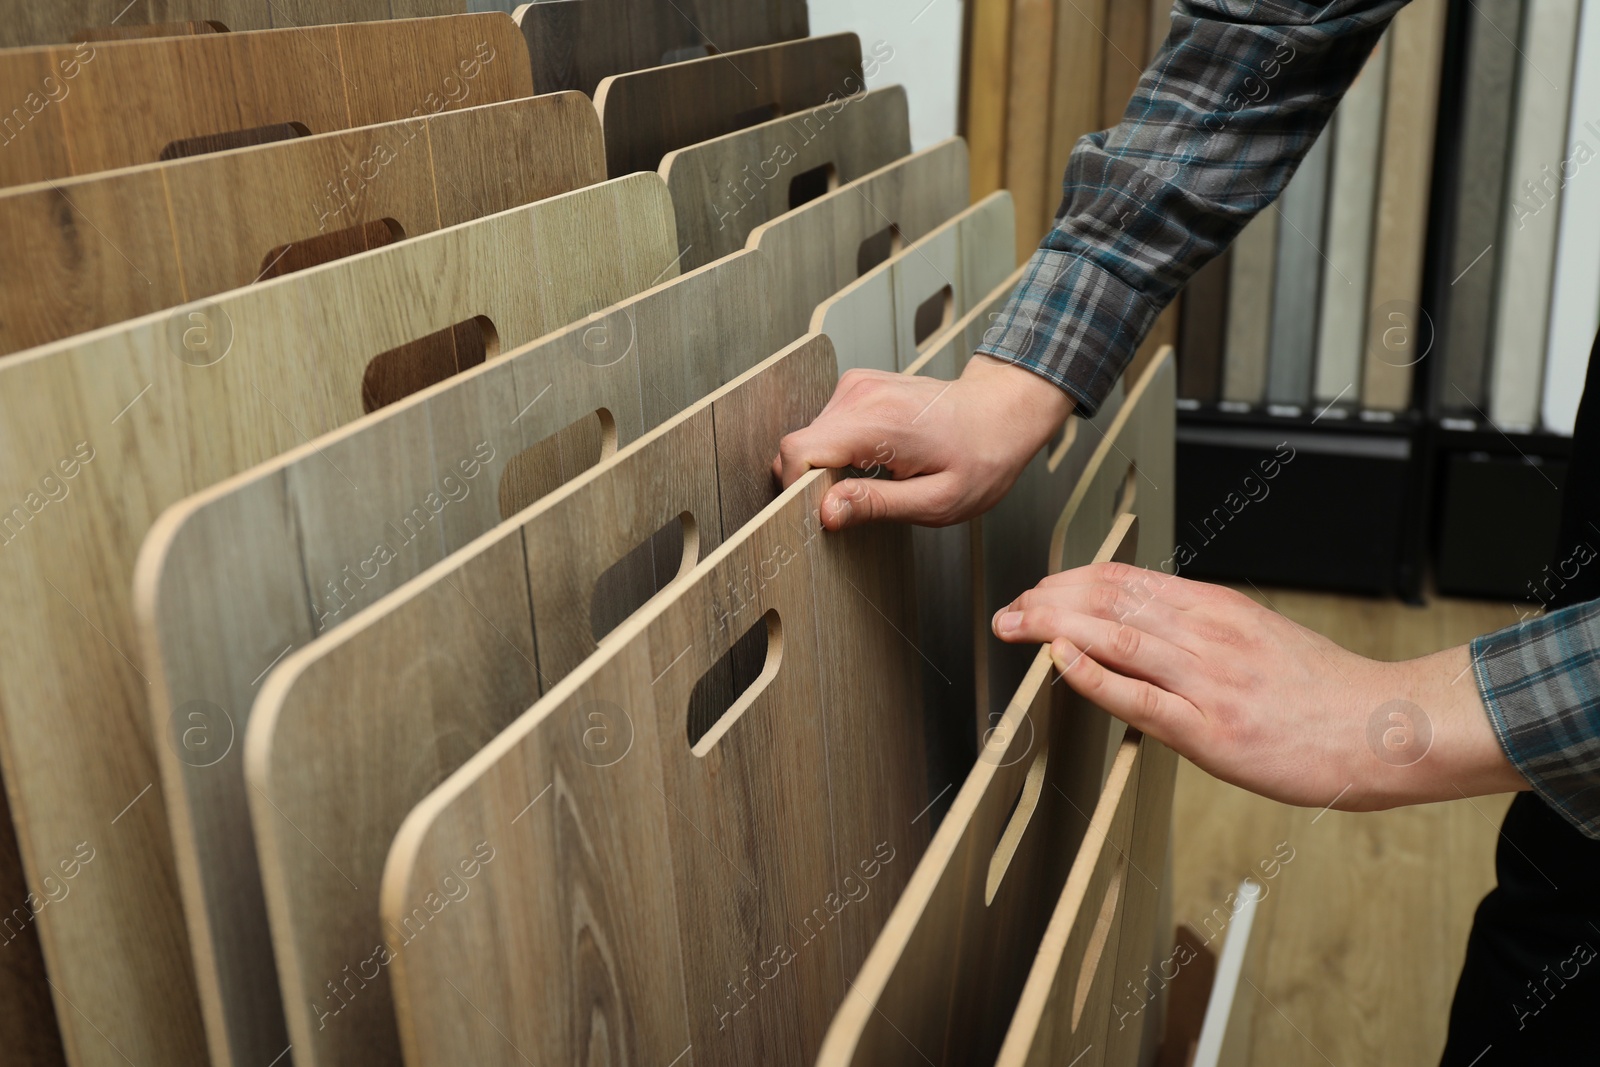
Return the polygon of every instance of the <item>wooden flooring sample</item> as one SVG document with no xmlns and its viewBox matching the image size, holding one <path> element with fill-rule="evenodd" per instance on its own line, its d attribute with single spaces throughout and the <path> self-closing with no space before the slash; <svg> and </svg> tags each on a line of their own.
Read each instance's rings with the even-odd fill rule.
<svg viewBox="0 0 1600 1067">
<path fill-rule="evenodd" d="M 406 818 L 386 863 L 381 906 L 407 1063 L 565 1063 L 607 1057 L 667 1064 L 693 1046 L 696 1064 L 810 1064 L 827 1024 L 927 843 L 918 654 L 905 636 L 912 624 L 909 527 L 876 524 L 824 535 L 813 516 L 838 473 L 818 470 L 800 479 L 665 595 L 615 632 L 596 653 L 444 782 Z M 700 681 L 746 633 L 765 649 L 762 671 L 720 718 L 697 738 L 690 715 Z M 473 887 L 480 903 L 422 918 L 441 871 L 489 849 Z M 591 758 L 571 730 L 596 712 L 630 727 L 631 744 L 621 758 Z"/>
<path fill-rule="evenodd" d="M 1324 222 L 1328 196 L 1330 154 L 1336 131 L 1327 128 L 1309 150 L 1274 208 L 1280 213 L 1270 336 L 1267 398 L 1270 403 L 1303 406 L 1310 403 L 1317 323 L 1324 261 Z"/>
<path fill-rule="evenodd" d="M 482 349 L 511 348 L 671 275 L 676 252 L 670 204 L 659 176 L 645 175 L 578 191 L 53 345 L 0 361 L 0 499 L 15 504 L 7 513 L 0 577 L 18 607 L 0 627 L 0 731 L 13 814 L 31 886 L 87 840 L 98 858 L 73 888 L 74 907 L 43 909 L 38 923 L 63 1025 L 83 1062 L 194 1063 L 205 1059 L 191 945 L 203 960 L 232 946 L 231 936 L 211 940 L 196 909 L 186 930 L 178 893 L 194 898 L 196 872 L 177 870 L 157 763 L 167 759 L 203 763 L 224 741 L 230 723 L 192 706 L 152 737 L 150 675 L 139 662 L 129 594 L 139 543 L 164 507 L 364 413 L 363 384 L 391 370 L 424 382 L 456 371 L 449 335 L 427 337 L 480 315 L 493 326 Z M 295 542 L 270 520 L 247 535 L 265 554 L 282 553 Z M 246 1047 L 265 1064 L 284 1050 L 270 1031 Z M 205 989 L 204 1011 L 214 1025 L 222 1019 L 214 990 Z M 242 662 L 266 651 L 244 642 L 229 651 Z M 324 476 L 365 478 L 367 472 L 327 468 Z M 251 677 L 275 659 L 282 646 L 265 653 Z M 419 501 L 409 500 L 393 514 L 399 523 Z M 266 967 L 251 980 L 275 983 Z"/>
<path fill-rule="evenodd" d="M 894 85 L 766 122 L 667 153 L 659 168 L 672 193 L 685 272 L 742 248 L 753 228 L 832 190 L 910 154 L 909 115 L 904 87 Z"/>
<path fill-rule="evenodd" d="M 0 93 L 19 104 L 27 121 L 14 131 L 8 125 L 0 158 L 0 187 L 67 177 L 243 145 L 386 122 L 532 95 L 526 49 L 515 25 L 502 13 L 468 15 L 21 49 L 0 53 Z"/>
<path fill-rule="evenodd" d="M 345 892 L 344 876 L 362 885 L 377 885 L 392 838 L 412 806 L 594 651 L 597 638 L 702 558 L 776 495 L 768 467 L 782 435 L 814 419 L 831 394 L 837 374 L 827 339 L 813 337 L 758 365 L 357 613 L 348 625 L 296 652 L 265 682 L 245 738 L 247 778 L 290 1028 L 301 1065 L 399 1061 L 400 1049 L 386 969 L 347 1002 L 322 986 L 350 959 L 361 959 L 384 939 L 375 896 Z M 718 274 L 737 273 L 731 261 L 634 301 L 652 331 L 649 358 L 688 363 L 712 340 L 751 354 L 754 339 L 743 315 L 754 295 L 724 283 L 714 294 L 705 291 Z M 572 329 L 518 357 L 530 364 L 548 363 L 579 338 Z M 669 551 L 651 554 L 652 535 L 665 525 L 678 528 Z M 671 298 L 677 331 L 665 336 L 658 303 Z M 721 338 L 696 327 L 695 314 L 713 314 L 723 327 Z M 539 421 L 553 429 L 562 418 L 540 410 Z"/>
<path fill-rule="evenodd" d="M 1527 7 L 1523 45 L 1526 58 L 1522 67 L 1514 130 L 1510 180 L 1512 198 L 1501 206 L 1501 269 L 1499 274 L 1487 415 L 1502 430 L 1531 430 L 1538 425 L 1559 221 L 1565 195 L 1550 163 L 1564 158 L 1580 10 L 1577 0 L 1536 0 Z"/>
<path fill-rule="evenodd" d="M 1104 785 L 1116 796 L 1118 781 L 1116 761 L 1106 759 L 1107 717 L 1052 681 L 1056 677 L 1047 649 L 1035 649 L 1031 666 L 994 728 L 985 735 L 980 756 L 831 1027 L 819 1064 L 993 1063 L 1058 895 L 1092 859 L 1100 838 L 1085 826 Z M 1137 546 L 1129 506 L 1153 508 L 1156 540 L 1170 545 L 1173 369 L 1170 349 L 1147 370 L 1098 448 L 1056 524 L 1055 563 L 1076 566 L 1094 559 L 1161 558 L 1163 546 Z M 1165 491 L 1129 490 L 1127 455 L 1161 468 Z M 1165 831 L 1160 826 L 1147 847 L 1165 852 Z"/>
<path fill-rule="evenodd" d="M 603 149 L 595 110 L 580 93 L 530 97 L 430 116 L 0 191 L 0 353 L 13 352 L 253 283 L 261 279 L 566 192 L 604 179 Z"/>
<path fill-rule="evenodd" d="M 1280 216 L 1270 204 L 1248 223 L 1231 246 L 1231 270 L 1227 319 L 1227 345 L 1224 359 L 1222 397 L 1226 401 L 1256 405 L 1264 402 L 1270 339 L 1277 239 Z"/>
<path fill-rule="evenodd" d="M 1156 889 L 1146 870 L 1162 871 L 1170 822 L 1176 755 L 1152 738 L 1132 734 L 1119 746 L 1105 789 L 1094 808 L 1089 830 L 1053 911 L 996 1063 L 998 1067 L 1044 1067 L 1078 1060 L 1099 1049 L 1092 1062 L 1110 1067 L 1136 1067 L 1141 1062 L 1140 1027 L 1113 1027 L 1118 1000 L 1148 971 L 1156 917 Z"/>
<path fill-rule="evenodd" d="M 602 81 L 594 94 L 604 133 L 609 173 L 614 176 L 657 168 L 668 152 L 759 123 L 865 91 L 860 40 L 850 32 L 754 48 L 611 76 Z"/>
<path fill-rule="evenodd" d="M 1575 170 L 1563 189 L 1544 376 L 1541 426 L 1549 431 L 1569 435 L 1574 431 L 1579 400 L 1583 393 L 1589 354 L 1600 319 L 1600 182 L 1589 166 L 1562 163 L 1563 177 Z M 1588 4 L 1582 12 L 1566 149 L 1562 160 L 1591 160 L 1600 124 L 1600 10 Z"/>
<path fill-rule="evenodd" d="M 1332 175 L 1329 194 L 1326 251 L 1328 259 L 1323 276 L 1317 327 L 1316 364 L 1313 397 L 1321 406 L 1338 400 L 1353 406 L 1359 401 L 1372 254 L 1372 241 L 1387 77 L 1388 37 L 1381 39 L 1334 114 Z"/>
<path fill-rule="evenodd" d="M 918 358 L 921 349 L 1010 275 L 1015 258 L 1013 209 L 1010 194 L 1002 190 L 985 198 L 867 272 L 816 307 L 811 318 L 810 331 L 829 334 L 837 353 L 840 371 L 857 368 L 896 372 L 908 369 Z"/>
<path fill-rule="evenodd" d="M 1007 104 L 1010 70 L 1012 0 L 973 0 L 966 5 L 965 50 L 962 77 L 964 91 L 962 132 L 968 141 L 972 159 L 972 196 L 975 201 L 1005 186 Z"/>
<path fill-rule="evenodd" d="M 533 63 L 535 91 L 543 93 L 572 89 L 593 95 L 602 78 L 664 64 L 806 37 L 810 30 L 805 0 L 638 0 L 548 0 L 520 6 L 515 13 Z"/>
<path fill-rule="evenodd" d="M 1386 91 L 1384 131 L 1376 210 L 1360 406 L 1370 410 L 1401 411 L 1410 407 L 1418 343 L 1427 343 L 1430 331 L 1421 320 L 1421 289 L 1446 10 L 1445 0 L 1416 0 L 1397 13 L 1386 35 L 1391 53 Z"/>
<path fill-rule="evenodd" d="M 787 341 L 805 333 L 818 304 L 893 254 L 904 243 L 916 241 L 967 207 L 969 185 L 967 148 L 961 138 L 950 138 L 832 191 L 798 209 L 757 227 L 748 238 L 748 247 L 760 249 L 768 259 L 773 272 L 773 311 L 775 330 Z"/>
<path fill-rule="evenodd" d="M 1496 278 L 1504 251 L 1500 243 L 1501 218 L 1507 198 L 1521 199 L 1508 187 L 1521 36 L 1526 0 L 1477 0 L 1464 14 L 1467 23 L 1460 125 L 1455 159 L 1447 163 L 1456 169 L 1456 187 L 1445 234 L 1446 252 L 1441 268 L 1449 281 L 1440 310 L 1438 353 L 1443 365 L 1430 379 L 1438 409 L 1478 417 L 1472 407 L 1487 410 L 1487 375 L 1493 343 Z"/>
<path fill-rule="evenodd" d="M 216 24 L 205 28 L 214 32 L 303 27 L 327 22 L 332 15 L 343 23 L 456 14 L 466 10 L 465 0 L 343 0 L 334 10 L 317 0 L 272 0 L 271 4 L 242 0 L 88 0 L 55 0 L 47 4 L 20 4 L 8 11 L 8 18 L 0 26 L 0 49 L 108 38 L 119 32 L 137 36 L 147 30 L 167 35 L 196 22 Z"/>
</svg>

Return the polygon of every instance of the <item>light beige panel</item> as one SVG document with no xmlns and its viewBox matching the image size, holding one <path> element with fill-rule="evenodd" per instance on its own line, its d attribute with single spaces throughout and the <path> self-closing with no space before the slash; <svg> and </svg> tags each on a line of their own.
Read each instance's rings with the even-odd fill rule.
<svg viewBox="0 0 1600 1067">
<path fill-rule="evenodd" d="M 830 334 L 838 351 L 841 370 L 857 368 L 891 371 L 908 369 L 920 354 L 915 335 L 917 314 L 924 302 L 949 290 L 945 318 L 937 321 L 922 345 L 927 346 L 1013 272 L 1014 226 L 1009 192 L 999 191 L 970 207 L 819 304 L 811 316 L 811 330 Z"/>
<path fill-rule="evenodd" d="M 502 13 L 486 13 L 433 18 L 53 46 L 0 52 L 0 91 L 23 104 L 0 156 L 0 186 L 10 186 L 157 161 L 172 142 L 296 122 L 313 134 L 533 95 L 526 49 L 514 23 Z"/>
<path fill-rule="evenodd" d="M 398 237 L 414 236 L 602 181 L 604 164 L 597 117 L 587 99 L 572 93 L 522 99 L 446 113 L 0 191 L 0 242 L 10 253 L 0 257 L 0 352 L 17 351 L 286 273 L 319 244 L 334 242 L 341 231 L 379 220 L 392 220 Z M 356 233 L 338 242 L 343 256 L 368 248 L 372 238 Z"/>
<path fill-rule="evenodd" d="M 817 168 L 823 168 L 827 181 L 818 187 L 824 192 L 861 177 L 910 153 L 909 116 L 905 88 L 895 85 L 832 102 L 666 153 L 659 168 L 672 191 L 685 270 L 741 249 L 752 229 L 792 209 L 797 192 L 818 179 Z"/>
<path fill-rule="evenodd" d="M 804 332 L 817 305 L 864 273 L 876 264 L 862 261 L 862 243 L 892 232 L 894 240 L 882 250 L 891 254 L 895 244 L 914 242 L 966 208 L 968 200 L 968 162 L 965 142 L 954 137 L 889 165 L 753 230 L 747 244 L 768 256 L 773 273 L 773 312 L 780 335 L 795 337 Z"/>
<path fill-rule="evenodd" d="M 411 1064 L 563 1062 L 598 1054 L 592 1039 L 637 1062 L 670 1062 L 692 1046 L 696 1063 L 808 1063 L 887 904 L 897 896 L 923 843 L 918 661 L 905 638 L 907 529 L 883 526 L 824 535 L 812 516 L 836 474 L 809 473 L 708 558 L 669 595 L 640 614 L 407 816 L 386 864 L 382 899 L 403 1041 Z M 685 721 L 695 681 L 750 627 L 770 635 L 765 667 L 753 687 L 691 751 Z M 478 906 L 447 909 L 410 941 L 397 925 L 426 898 L 434 872 L 455 861 L 463 843 L 497 850 L 479 874 Z M 571 729 L 597 708 L 631 724 L 632 747 L 608 768 L 587 763 Z M 786 962 L 742 999 L 727 987 L 777 952 Z M 567 1025 L 579 1005 L 593 1005 L 581 1030 Z M 873 596 L 882 614 L 839 596 Z M 861 780 L 870 759 L 877 783 Z"/>
<path fill-rule="evenodd" d="M 718 364 L 702 357 L 712 349 L 741 370 L 754 364 L 771 348 L 764 323 L 749 313 L 767 290 L 759 256 L 741 255 L 602 310 L 511 354 L 284 455 L 173 508 L 149 538 L 139 574 L 139 611 L 148 642 L 148 659 L 161 680 L 151 716 L 165 723 L 191 700 L 203 698 L 225 707 L 242 735 L 265 668 L 286 653 L 333 629 L 499 522 L 508 503 L 502 487 L 517 480 L 521 453 L 558 436 L 572 422 L 603 409 L 613 437 L 626 442 L 719 384 Z M 232 967 L 217 966 L 216 986 L 225 1000 L 237 988 L 238 1011 L 282 1018 L 277 990 L 263 991 L 247 977 L 271 959 L 270 934 L 238 757 L 198 771 L 178 758 L 163 765 L 173 808 L 188 825 L 176 833 L 180 868 L 194 871 L 194 893 L 204 895 L 208 927 L 227 931 L 240 948 Z M 244 553 L 192 570 L 196 545 L 244 543 L 237 534 L 280 506 L 288 508 L 296 533 L 293 551 L 279 557 Z M 674 261 L 658 232 L 644 242 L 620 245 L 641 285 Z M 569 250 L 583 245 L 575 213 L 534 247 Z M 562 456 L 540 484 L 547 490 L 582 469 L 581 457 Z M 297 990 L 288 996 L 291 1010 L 304 1014 L 312 1000 Z M 526 270 L 557 285 L 541 255 Z M 253 668 L 239 648 L 264 650 L 267 659 Z M 643 365 L 651 365 L 649 408 L 640 383 Z M 661 181 L 652 175 L 639 186 L 658 194 Z M 671 377 L 667 368 L 686 363 L 695 368 Z M 635 329 L 624 345 L 621 323 Z M 615 223 L 627 225 L 627 211 L 617 211 Z M 498 256 L 510 268 L 517 257 Z"/>
<path fill-rule="evenodd" d="M 98 850 L 94 873 L 74 887 L 74 907 L 41 911 L 39 929 L 66 1028 L 84 1063 L 121 1062 L 106 1037 L 137 1062 L 186 1063 L 204 1057 L 196 992 L 158 762 L 179 759 L 164 716 L 151 736 L 152 673 L 138 657 L 129 594 L 138 546 L 158 513 L 170 503 L 361 414 L 362 369 L 376 353 L 477 313 L 492 316 L 505 346 L 529 339 L 646 286 L 677 254 L 669 203 L 659 177 L 644 176 L 595 187 L 157 315 L 14 356 L 0 364 L 0 496 L 6 507 L 0 571 L 17 608 L 0 625 L 0 750 L 30 885 L 86 839 Z M 282 649 L 233 648 L 230 666 L 253 679 Z M 453 263 L 520 264 L 522 271 L 457 271 Z M 543 246 L 540 237 L 565 231 L 567 244 Z M 191 694 L 221 704 L 211 691 Z"/>
<path fill-rule="evenodd" d="M 600 112 L 610 173 L 614 176 L 657 168 L 667 153 L 769 119 L 813 108 L 827 102 L 861 93 L 865 89 L 860 42 L 855 33 L 842 33 L 763 46 L 615 75 L 602 81 L 595 91 L 595 105 Z"/>
<path fill-rule="evenodd" d="M 412 806 L 595 649 L 590 606 L 605 595 L 614 618 L 712 551 L 742 519 L 726 510 L 748 482 L 764 483 L 763 504 L 775 496 L 766 467 L 781 435 L 810 421 L 826 402 L 836 376 L 831 346 L 813 337 L 766 361 L 425 572 L 333 634 L 288 658 L 266 683 L 253 715 L 246 750 L 255 825 L 291 1031 L 303 1062 L 336 1064 L 369 1055 L 392 1060 L 400 1054 L 386 968 L 347 1004 L 324 990 L 325 975 L 337 976 L 347 958 L 363 958 L 385 937 L 374 899 L 342 892 L 342 876 L 363 884 L 377 883 L 393 835 Z M 679 556 L 658 558 L 620 586 L 600 576 L 660 527 L 687 513 L 692 523 Z M 592 759 L 626 749 L 620 721 L 594 719 Z M 693 359 L 694 349 L 658 349 L 657 353 Z M 342 875 L 318 851 L 340 858 Z"/>
</svg>

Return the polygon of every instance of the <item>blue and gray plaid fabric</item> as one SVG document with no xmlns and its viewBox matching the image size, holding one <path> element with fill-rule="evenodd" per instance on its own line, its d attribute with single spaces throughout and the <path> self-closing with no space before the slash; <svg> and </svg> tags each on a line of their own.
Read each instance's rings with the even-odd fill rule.
<svg viewBox="0 0 1600 1067">
<path fill-rule="evenodd" d="M 1590 601 L 1537 617 L 1474 640 L 1470 648 L 1473 668 L 1497 735 L 1509 758 L 1542 798 L 1590 837 L 1600 838 L 1600 601 Z"/>
<path fill-rule="evenodd" d="M 1156 318 L 1191 275 L 1228 245 L 1253 216 L 1278 196 L 1404 0 L 1333 0 L 1323 4 L 1242 0 L 1177 0 L 1170 34 L 1141 79 L 1118 127 L 1082 137 L 1070 158 L 1054 227 L 1033 256 L 1022 282 L 976 351 L 1026 366 L 1054 382 L 1073 397 L 1079 414 L 1094 414 Z"/>
</svg>

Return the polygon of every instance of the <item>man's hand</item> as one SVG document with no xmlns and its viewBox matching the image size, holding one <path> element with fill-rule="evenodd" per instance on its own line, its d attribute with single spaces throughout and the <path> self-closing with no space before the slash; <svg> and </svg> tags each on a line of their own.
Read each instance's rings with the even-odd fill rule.
<svg viewBox="0 0 1600 1067">
<path fill-rule="evenodd" d="M 865 521 L 890 520 L 937 527 L 957 523 L 989 509 L 1003 496 L 1026 465 L 1072 412 L 1072 401 L 1060 388 L 1030 370 L 985 356 L 974 356 L 956 382 L 854 369 L 845 373 L 827 406 L 812 424 L 783 438 L 772 471 L 786 488 L 809 469 L 853 467 L 870 472 L 884 468 L 895 480 L 859 478 L 840 481 L 822 501 L 821 518 L 826 529 L 836 530 Z"/>
<path fill-rule="evenodd" d="M 1119 564 L 1096 564 L 1050 576 L 994 616 L 993 631 L 1006 642 L 1049 644 L 1056 667 L 1069 686 L 1103 709 L 1163 742 L 1218 778 L 1284 803 L 1366 810 L 1530 788 L 1498 743 L 1471 672 L 1466 645 L 1408 662 L 1388 663 L 1365 659 L 1229 589 Z"/>
</svg>

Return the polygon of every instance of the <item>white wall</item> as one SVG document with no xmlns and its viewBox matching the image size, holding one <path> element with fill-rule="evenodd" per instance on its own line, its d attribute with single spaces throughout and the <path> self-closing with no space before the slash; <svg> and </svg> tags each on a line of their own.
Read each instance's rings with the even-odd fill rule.
<svg viewBox="0 0 1600 1067">
<path fill-rule="evenodd" d="M 852 30 L 860 36 L 864 55 L 870 55 L 876 42 L 885 41 L 893 51 L 893 59 L 885 63 L 867 80 L 869 87 L 899 83 L 906 87 L 910 107 L 912 148 L 921 149 L 956 133 L 959 96 L 962 0 L 809 0 L 810 29 L 813 36 Z"/>
</svg>

